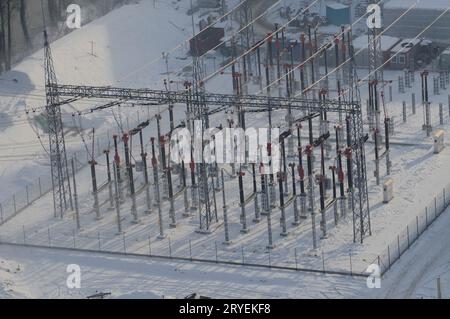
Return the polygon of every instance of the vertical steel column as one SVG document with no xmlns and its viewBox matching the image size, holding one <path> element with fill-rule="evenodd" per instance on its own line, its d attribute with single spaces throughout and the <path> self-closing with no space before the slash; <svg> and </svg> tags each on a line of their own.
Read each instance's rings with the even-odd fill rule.
<svg viewBox="0 0 450 319">
<path fill-rule="evenodd" d="M 312 163 L 313 149 L 312 145 L 307 145 L 306 148 L 308 172 L 308 189 L 309 203 L 309 207 L 311 214 L 312 227 L 313 245 L 313 249 L 317 248 L 316 230 L 315 215 L 315 206 L 314 189 L 314 185 L 313 168 Z"/>
<path fill-rule="evenodd" d="M 283 175 L 285 174 L 281 172 L 277 174 L 279 185 L 279 197 L 281 214 L 280 223 L 281 227 L 281 231 L 280 236 L 284 236 L 284 237 L 288 235 L 287 231 L 287 227 L 285 209 L 284 197 L 283 184 L 285 177 L 287 180 L 287 176 Z"/>
<path fill-rule="evenodd" d="M 297 125 L 298 147 L 298 157 L 299 161 L 298 172 L 300 180 L 300 218 L 302 219 L 306 219 L 307 217 L 307 210 L 306 206 L 307 200 L 307 196 L 305 190 L 305 183 L 304 179 L 305 175 L 303 164 L 302 144 L 301 141 L 301 128 L 302 128 L 301 124 Z"/>
<path fill-rule="evenodd" d="M 91 174 L 93 191 L 94 201 L 94 211 L 96 214 L 96 219 L 99 220 L 101 219 L 99 203 L 98 198 L 98 192 L 96 176 L 96 172 L 95 167 L 97 164 L 97 162 L 93 159 L 89 162 L 91 169 Z"/>
<path fill-rule="evenodd" d="M 143 166 L 144 180 L 145 186 L 146 198 L 147 210 L 144 212 L 149 215 L 152 211 L 152 203 L 150 195 L 150 189 L 148 172 L 147 161 L 147 155 L 148 155 L 144 150 L 143 135 L 142 128 L 139 132 L 141 155 Z"/>
<path fill-rule="evenodd" d="M 73 187 L 73 194 L 74 202 L 75 214 L 75 218 L 77 227 L 77 231 L 81 229 L 80 222 L 79 209 L 78 202 L 77 187 L 75 175 L 76 175 L 74 159 L 72 157 L 71 162 L 72 171 Z"/>
<path fill-rule="evenodd" d="M 296 177 L 295 163 L 291 163 L 289 166 L 291 167 L 292 179 L 293 202 L 294 218 L 294 222 L 293 220 L 292 225 L 297 226 L 300 224 L 299 210 L 298 207 L 298 198 L 296 184 L 296 180 L 295 175 Z"/>
<path fill-rule="evenodd" d="M 243 184 L 243 176 L 245 176 L 245 172 L 240 171 L 238 174 L 239 192 L 240 198 L 241 214 L 240 218 L 242 226 L 241 233 L 245 233 L 244 234 L 249 232 L 249 230 L 247 227 L 247 221 L 245 205 L 245 198 Z"/>
<path fill-rule="evenodd" d="M 108 150 L 104 150 L 104 153 L 106 157 L 107 173 L 108 183 L 108 187 L 109 197 L 110 207 L 107 209 L 112 210 L 114 207 L 114 202 L 112 186 L 112 178 L 110 162 L 110 151 Z"/>
<path fill-rule="evenodd" d="M 113 162 L 114 179 L 115 195 L 115 200 L 116 214 L 118 230 L 118 234 L 122 233 L 121 215 L 120 208 L 120 195 L 118 179 L 118 172 L 117 163 Z"/>
<path fill-rule="evenodd" d="M 130 191 L 131 201 L 132 199 L 131 212 L 133 216 L 135 224 L 136 223 L 138 222 L 137 209 L 136 204 L 135 189 L 133 173 L 133 168 L 131 162 L 129 144 L 128 146 L 129 136 L 128 134 L 124 134 L 122 139 L 123 139 L 125 155 L 125 158 L 128 174 Z"/>
<path fill-rule="evenodd" d="M 260 214 L 260 208 L 258 200 L 258 194 L 256 174 L 256 164 L 254 163 L 252 163 L 252 167 L 253 185 L 254 198 L 255 216 L 253 222 L 258 223 L 261 221 Z"/>
<path fill-rule="evenodd" d="M 153 175 L 155 187 L 155 197 L 158 208 L 159 227 L 160 233 L 158 237 L 159 239 L 163 239 L 167 237 L 164 233 L 163 217 L 162 215 L 160 193 L 159 183 L 158 168 L 158 163 L 155 152 L 155 138 L 151 137 L 152 151 L 152 159 Z"/>
<path fill-rule="evenodd" d="M 228 213 L 227 215 L 228 208 L 226 200 L 225 186 L 223 168 L 221 171 L 222 196 L 223 202 L 223 211 L 224 225 L 224 229 L 225 239 L 224 244 L 227 245 L 231 244 L 229 233 L 228 218 Z"/>
<path fill-rule="evenodd" d="M 114 142 L 114 146 L 115 150 L 114 160 L 117 170 L 117 180 L 119 191 L 119 196 L 120 202 L 124 202 L 124 198 L 122 188 L 122 181 L 121 166 L 121 162 L 119 153 L 118 148 L 118 137 L 119 136 L 115 135 L 113 137 Z"/>
<path fill-rule="evenodd" d="M 191 217 L 190 209 L 189 204 L 188 195 L 188 191 L 186 177 L 186 169 L 184 161 L 182 161 L 181 166 L 181 173 L 182 185 L 183 189 L 184 203 L 185 209 L 183 215 L 185 217 Z"/>
</svg>

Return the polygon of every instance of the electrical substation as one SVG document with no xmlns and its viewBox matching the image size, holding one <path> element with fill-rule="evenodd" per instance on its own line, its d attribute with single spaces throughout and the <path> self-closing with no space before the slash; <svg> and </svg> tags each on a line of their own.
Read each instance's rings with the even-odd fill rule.
<svg viewBox="0 0 450 319">
<path fill-rule="evenodd" d="M 45 106 L 27 108 L 27 117 L 40 111 L 45 118 L 47 142 L 38 137 L 48 153 L 51 176 L 51 186 L 43 191 L 39 180 L 39 195 L 30 200 L 28 190 L 26 204 L 18 209 L 15 197 L 11 217 L 4 213 L 0 227 L 0 240 L 42 246 L 155 256 L 194 261 L 223 262 L 345 274 L 362 274 L 370 263 L 379 264 L 383 272 L 409 247 L 411 237 L 420 237 L 423 221 L 428 228 L 431 215 L 417 217 L 407 233 L 396 237 L 388 252 L 363 252 L 379 235 L 394 203 L 401 198 L 399 180 L 406 169 L 395 164 L 415 145 L 430 147 L 435 158 L 446 152 L 446 131 L 449 115 L 443 102 L 436 105 L 435 98 L 449 93 L 450 75 L 449 70 L 410 67 L 392 70 L 387 66 L 411 48 L 395 49 L 402 41 L 393 41 L 388 51 L 384 38 L 395 24 L 366 27 L 365 22 L 370 11 L 361 13 L 354 23 L 337 26 L 331 35 L 321 29 L 323 22 L 307 15 L 318 1 L 306 1 L 305 6 L 275 23 L 265 16 L 271 30 L 263 35 L 255 29 L 262 15 L 244 1 L 218 18 L 197 24 L 192 13 L 193 36 L 186 41 L 189 65 L 177 74 L 170 70 L 170 54 L 164 53 L 162 88 L 96 84 L 92 85 L 65 83 L 59 79 L 55 61 L 64 58 L 53 52 L 48 33 L 44 30 L 44 50 Z M 67 151 L 66 140 L 68 133 L 77 137 L 81 152 Z M 25 218 L 37 207 L 49 208 L 45 217 Z M 442 200 L 435 200 L 434 214 L 448 205 L 444 188 Z M 234 29 L 222 31 L 217 25 L 229 19 L 236 20 Z M 103 116 L 113 119 L 101 128 L 88 125 Z M 353 42 L 361 33 L 362 24 L 366 41 L 362 50 Z M 292 32 L 292 24 L 305 16 L 298 31 Z M 360 55 L 366 55 L 367 66 L 360 65 Z M 8 231 L 1 232 L 9 223 L 15 223 Z M 67 124 L 75 128 L 75 133 L 68 131 Z M 90 105 L 80 111 L 79 105 Z"/>
</svg>

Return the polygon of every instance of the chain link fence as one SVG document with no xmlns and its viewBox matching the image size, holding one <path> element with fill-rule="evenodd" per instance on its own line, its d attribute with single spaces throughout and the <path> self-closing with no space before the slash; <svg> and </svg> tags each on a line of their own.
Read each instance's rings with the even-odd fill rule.
<svg viewBox="0 0 450 319">
<path fill-rule="evenodd" d="M 48 167 L 46 173 L 40 177 L 33 183 L 26 185 L 24 189 L 14 194 L 8 198 L 0 202 L 0 226 L 7 222 L 13 218 L 31 205 L 37 200 L 52 190 L 52 183 L 50 167 Z M 75 171 L 77 172 L 88 165 L 88 161 L 90 160 L 90 153 L 89 155 L 84 148 L 82 150 L 67 152 L 68 165 L 70 178 L 71 176 L 71 167 L 70 162 L 71 158 L 75 158 Z M 104 135 L 104 136 L 96 138 L 95 145 L 95 153 L 94 157 L 98 157 L 102 156 L 104 150 L 107 150 L 111 149 L 112 145 L 109 134 Z M 140 116 L 138 115 L 127 119 L 128 128 L 136 126 L 140 123 Z"/>
<path fill-rule="evenodd" d="M 44 228 L 37 230 L 29 230 L 24 226 L 22 232 L 11 236 L 0 235 L 0 244 L 16 245 L 40 248 L 51 248 L 81 251 L 168 259 L 172 260 L 221 264 L 296 271 L 367 278 L 365 271 L 366 266 L 360 269 L 353 264 L 351 255 L 341 258 L 341 262 L 337 264 L 335 256 L 318 250 L 313 256 L 302 254 L 300 249 L 284 250 L 268 250 L 263 247 L 257 247 L 250 245 L 236 245 L 228 246 L 219 241 L 214 241 L 176 240 L 168 236 L 164 238 L 157 238 L 146 233 L 103 233 L 96 231 L 81 234 L 75 230 L 71 231 L 62 230 L 57 227 Z"/>
<path fill-rule="evenodd" d="M 377 258 L 374 262 L 380 266 L 381 275 L 384 275 L 395 263 L 428 228 L 450 205 L 450 183 L 438 194 L 434 198 L 424 209 L 419 215 L 416 215 L 414 219 L 410 221 L 407 225 L 387 247 Z"/>
</svg>

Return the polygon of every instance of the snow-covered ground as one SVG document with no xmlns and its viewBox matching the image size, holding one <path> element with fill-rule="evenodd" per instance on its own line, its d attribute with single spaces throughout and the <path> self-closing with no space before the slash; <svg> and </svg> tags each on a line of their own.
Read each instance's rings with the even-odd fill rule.
<svg viewBox="0 0 450 319">
<path fill-rule="evenodd" d="M 82 230 L 74 233 L 74 213 L 68 213 L 64 219 L 54 219 L 50 194 L 45 196 L 12 220 L 0 227 L 0 239 L 7 241 L 117 251 L 123 251 L 147 254 L 151 249 L 153 254 L 202 257 L 214 260 L 217 254 L 223 260 L 241 260 L 243 253 L 247 262 L 271 263 L 293 267 L 298 264 L 302 267 L 320 269 L 334 270 L 363 272 L 426 206 L 449 183 L 450 151 L 448 147 L 438 155 L 433 154 L 432 138 L 427 138 L 422 130 L 423 112 L 420 100 L 420 78 L 417 72 L 414 87 L 403 94 L 398 94 L 395 82 L 400 72 L 385 72 L 385 78 L 394 80 L 394 100 L 387 103 L 387 111 L 396 121 L 395 134 L 391 140 L 392 177 L 395 184 L 395 199 L 388 204 L 382 204 L 382 188 L 374 183 L 373 144 L 366 145 L 371 213 L 372 235 L 362 245 L 354 244 L 350 214 L 334 228 L 331 211 L 328 215 L 329 237 L 320 240 L 318 250 L 312 250 L 311 222 L 308 218 L 298 227 L 292 227 L 293 214 L 292 207 L 287 208 L 289 237 L 280 236 L 279 211 L 275 209 L 272 217 L 275 248 L 268 256 L 266 219 L 258 224 L 250 223 L 254 212 L 252 201 L 248 206 L 250 234 L 240 234 L 237 180 L 226 177 L 226 185 L 232 246 L 223 246 L 223 226 L 210 235 L 197 234 L 198 216 L 183 218 L 184 209 L 182 195 L 175 203 L 178 228 L 169 230 L 168 202 L 163 205 L 163 223 L 168 238 L 158 241 L 158 214 L 144 215 L 145 197 L 143 192 L 138 197 L 139 224 L 133 223 L 128 200 L 122 207 L 124 236 L 117 234 L 115 211 L 108 210 L 108 192 L 106 188 L 99 194 L 103 218 L 100 222 L 94 219 L 89 170 L 85 168 L 77 174 Z M 245 268 L 244 276 L 240 267 L 184 263 L 68 252 L 0 246 L 0 280 L 0 295 L 35 297 L 83 297 L 101 290 L 114 291 L 113 296 L 180 297 L 195 292 L 221 297 L 237 297 L 241 295 L 260 297 L 339 297 L 430 296 L 421 287 L 429 287 L 436 273 L 445 274 L 445 261 L 433 263 L 431 271 L 403 290 L 394 288 L 401 276 L 408 267 L 412 269 L 406 281 L 410 282 L 427 267 L 418 265 L 417 270 L 404 261 L 411 255 L 435 254 L 420 239 L 413 251 L 405 255 L 386 278 L 387 288 L 378 294 L 365 288 L 365 281 L 359 278 L 312 275 L 303 273 L 254 270 Z M 162 52 L 175 46 L 191 35 L 190 17 L 186 15 L 188 1 L 162 3 L 155 9 L 151 0 L 121 8 L 52 44 L 58 81 L 65 84 L 103 85 L 162 88 L 167 65 L 160 58 Z M 30 57 L 0 78 L 0 133 L 2 137 L 0 163 L 0 201 L 48 171 L 48 160 L 23 110 L 44 106 L 42 51 Z M 90 146 L 88 130 L 95 126 L 99 135 L 108 140 L 118 124 L 110 112 L 77 117 Z M 90 278 L 80 296 L 65 290 L 65 264 L 79 262 Z M 74 129 L 66 138 L 70 151 L 84 149 L 71 113 L 108 102 L 93 101 L 94 105 L 79 101 L 64 108 L 65 125 Z M 449 90 L 435 96 L 431 94 L 433 127 L 448 131 L 450 122 L 447 108 Z M 179 86 L 190 74 L 181 70 L 190 64 L 186 45 L 170 54 L 170 77 L 177 80 L 173 86 Z M 117 110 L 126 129 L 128 120 L 145 119 L 164 109 L 138 107 Z M 230 76 L 224 73 L 208 83 L 207 90 L 213 92 L 231 92 Z M 259 127 L 267 125 L 267 114 L 254 112 L 247 119 L 247 126 Z M 107 179 L 104 158 L 99 158 L 98 175 L 100 184 Z M 438 103 L 443 103 L 446 109 L 444 126 L 438 123 Z M 408 123 L 401 123 L 402 100 L 408 103 Z M 416 92 L 417 114 L 411 115 L 410 92 Z M 175 105 L 176 121 L 184 120 L 184 105 Z M 145 133 L 145 141 L 157 134 L 153 123 Z M 210 120 L 216 124 L 225 122 L 224 114 L 217 114 Z M 222 220 L 222 194 L 217 193 L 218 214 Z M 274 120 L 283 123 L 285 112 L 279 109 Z M 245 179 L 247 195 L 252 187 L 248 173 Z M 259 86 L 248 85 L 249 93 L 259 92 Z M 366 85 L 361 87 L 362 101 L 366 100 L 367 92 Z M 162 117 L 163 130 L 167 130 L 168 114 Z M 384 162 L 381 166 L 382 181 L 386 180 Z M 153 280 L 159 283 L 149 290 L 147 283 Z M 94 55 L 90 54 L 90 41 L 94 41 Z M 211 61 L 207 65 L 207 73 L 213 73 Z M 142 176 L 137 175 L 138 189 L 142 184 Z M 139 152 L 139 146 L 134 142 L 135 157 Z M 205 291 L 198 291 L 199 282 L 204 285 Z M 445 215 L 435 222 L 441 226 Z M 364 78 L 366 71 L 360 69 L 360 76 Z M 150 151 L 150 145 L 146 142 L 145 150 Z M 434 255 L 422 261 L 434 260 Z M 45 266 L 54 270 L 45 272 Z M 228 21 L 224 26 L 232 28 Z"/>
<path fill-rule="evenodd" d="M 146 258 L 122 257 L 99 254 L 95 254 L 4 246 L 0 246 L 0 282 L 4 282 L 0 289 L 0 298 L 24 297 L 29 298 L 85 298 L 98 292 L 112 293 L 111 298 L 182 298 L 193 293 L 196 293 L 214 298 L 249 298 L 253 299 L 268 298 L 343 298 L 358 297 L 366 285 L 365 279 L 336 276 L 328 276 L 298 273 L 292 271 L 266 270 L 209 264 L 155 260 Z M 69 274 L 66 272 L 68 264 L 78 264 L 81 269 L 81 289 L 67 289 L 66 281 Z"/>
</svg>

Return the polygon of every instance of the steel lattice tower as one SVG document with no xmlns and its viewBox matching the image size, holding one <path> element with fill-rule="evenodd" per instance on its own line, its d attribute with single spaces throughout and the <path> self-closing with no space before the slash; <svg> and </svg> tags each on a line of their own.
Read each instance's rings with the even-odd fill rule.
<svg viewBox="0 0 450 319">
<path fill-rule="evenodd" d="M 353 223 L 354 242 L 360 241 L 362 243 L 366 237 L 371 235 L 370 208 L 368 195 L 367 172 L 365 150 L 365 143 L 369 136 L 364 134 L 364 126 L 363 115 L 360 108 L 358 112 L 352 111 L 350 117 L 350 128 L 352 144 L 351 149 L 353 153 L 352 156 L 355 189 L 352 197 Z M 349 32 L 348 41 L 350 60 L 350 74 L 349 81 L 351 102 L 361 106 L 361 98 L 358 83 L 358 77 L 355 65 L 351 29 Z"/>
<path fill-rule="evenodd" d="M 48 39 L 47 31 L 44 31 L 44 47 L 45 59 L 44 63 L 45 71 L 46 107 L 47 123 L 48 127 L 50 160 L 51 170 L 54 207 L 54 213 L 56 217 L 59 214 L 62 218 L 64 213 L 68 208 L 73 206 L 67 159 L 66 152 L 60 101 L 59 100 L 56 75 L 50 45 Z"/>
</svg>

